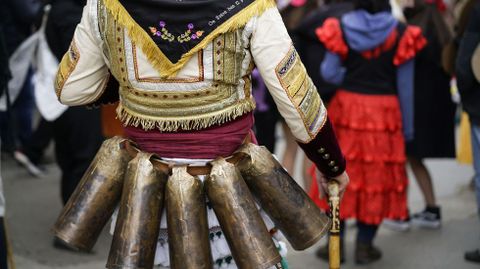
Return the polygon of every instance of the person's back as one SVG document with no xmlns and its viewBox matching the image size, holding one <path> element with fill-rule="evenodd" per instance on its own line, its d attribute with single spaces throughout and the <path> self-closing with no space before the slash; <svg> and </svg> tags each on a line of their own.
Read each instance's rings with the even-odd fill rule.
<svg viewBox="0 0 480 269">
<path fill-rule="evenodd" d="M 200 158 L 230 155 L 243 140 L 253 124 L 251 113 L 254 103 L 251 93 L 250 73 L 254 64 L 258 68 L 277 103 L 285 104 L 278 108 L 300 142 L 308 143 L 323 125 L 325 111 L 317 94 L 310 95 L 315 89 L 310 79 L 306 79 L 304 74 L 298 77 L 291 76 L 289 71 L 304 72 L 273 1 L 243 1 L 240 6 L 231 6 L 231 2 L 185 2 L 181 4 L 173 4 L 168 1 L 146 1 L 142 4 L 130 1 L 107 1 L 89 1 L 69 54 L 70 63 L 62 66 L 57 82 L 57 91 L 62 102 L 74 105 L 90 103 L 100 98 L 101 90 L 109 79 L 108 66 L 114 77 L 120 84 L 120 104 L 117 110 L 118 116 L 123 122 L 130 137 L 148 134 L 137 142 L 155 139 L 159 148 L 149 148 L 165 157 L 192 157 L 190 145 L 194 142 L 200 143 Z M 77 70 L 89 66 L 84 72 L 71 74 L 69 66 L 77 65 Z M 89 88 L 81 91 L 69 88 L 86 88 L 80 83 L 87 83 Z M 146 11 L 145 7 L 156 8 L 156 12 Z M 301 91 L 287 90 L 290 85 Z M 186 147 L 169 147 L 178 143 Z M 192 135 L 202 131 L 205 136 Z M 89 81 L 81 80 L 89 75 Z M 83 57 L 82 49 L 88 55 Z M 213 142 L 211 136 L 218 136 Z"/>
<path fill-rule="evenodd" d="M 387 11 L 372 14 L 365 10 L 359 10 L 345 14 L 340 20 L 330 19 L 325 23 L 323 32 L 318 32 L 321 39 L 327 40 L 327 35 L 336 35 L 330 42 L 326 41 L 330 49 L 338 53 L 344 60 L 344 71 L 339 73 L 344 75 L 342 85 L 345 89 L 356 92 L 371 94 L 396 94 L 397 90 L 396 79 L 395 81 L 397 66 L 407 61 L 410 56 L 405 54 L 410 52 L 403 52 L 409 49 L 405 43 L 409 41 L 416 42 L 420 32 L 411 28 L 406 33 L 406 26 L 400 23 Z M 329 80 L 333 79 L 330 75 L 336 71 L 323 68 L 321 73 Z M 402 47 L 399 48 L 399 42 L 403 42 Z M 414 45 L 421 46 L 420 43 Z"/>
<path fill-rule="evenodd" d="M 419 28 L 401 25 L 392 15 L 388 0 L 359 0 L 355 2 L 355 10 L 347 13 L 340 18 L 330 18 L 316 30 L 317 36 L 328 50 L 321 65 L 321 74 L 326 81 L 340 86 L 329 105 L 329 114 L 349 163 L 348 170 L 352 180 L 343 199 L 341 215 L 341 219 L 356 218 L 358 230 L 355 254 L 355 262 L 360 265 L 374 262 L 381 258 L 381 251 L 372 245 L 378 228 L 384 218 L 406 219 L 408 215 L 406 194 L 408 182 L 405 166 L 404 142 L 413 137 L 413 67 L 415 54 L 424 47 L 426 42 Z M 325 206 L 324 202 L 318 201 L 319 206 Z M 324 259 L 326 255 L 318 255 Z"/>
<path fill-rule="evenodd" d="M 117 109 L 117 116 L 124 124 L 127 137 L 135 142 L 141 151 L 147 152 L 176 163 L 201 164 L 208 169 L 210 160 L 230 156 L 243 144 L 254 138 L 251 133 L 253 122 L 252 112 L 255 106 L 251 91 L 251 74 L 253 67 L 257 67 L 278 107 L 300 145 L 325 175 L 339 181 L 346 182 L 345 161 L 337 143 L 323 104 L 293 45 L 274 2 L 270 0 L 217 1 L 129 0 L 89 0 L 69 50 L 62 60 L 55 85 L 60 101 L 69 105 L 82 105 L 102 102 L 104 94 L 109 94 L 105 88 L 109 80 L 117 80 L 120 85 L 118 90 L 120 103 Z M 230 250 L 223 248 L 219 252 L 211 251 L 215 260 L 230 264 L 232 260 Z M 156 263 L 169 267 L 170 260 L 163 244 Z M 221 244 L 225 245 L 225 236 L 220 231 L 218 240 L 212 240 L 214 251 Z M 210 231 L 214 236 L 220 229 L 216 223 L 210 223 Z M 161 233 L 161 242 L 167 242 L 166 231 Z M 215 213 L 209 208 L 209 217 Z"/>
</svg>

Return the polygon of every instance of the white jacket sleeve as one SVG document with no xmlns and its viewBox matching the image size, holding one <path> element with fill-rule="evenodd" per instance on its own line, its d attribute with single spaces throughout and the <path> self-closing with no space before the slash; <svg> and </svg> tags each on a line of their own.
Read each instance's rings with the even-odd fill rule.
<svg viewBox="0 0 480 269">
<path fill-rule="evenodd" d="M 256 65 L 277 106 L 280 113 L 288 125 L 296 139 L 303 143 L 307 143 L 314 139 L 323 126 L 327 118 L 326 110 L 315 87 L 297 53 L 288 34 L 277 8 L 272 8 L 263 13 L 257 20 L 251 39 L 250 49 Z"/>
<path fill-rule="evenodd" d="M 110 76 L 102 52 L 101 45 L 102 41 L 94 34 L 94 29 L 95 25 L 91 20 L 91 14 L 90 3 L 88 3 L 84 9 L 81 22 L 76 28 L 72 42 L 68 51 L 63 57 L 58 70 L 55 83 L 56 94 L 61 102 L 67 105 L 82 105 L 92 103 L 101 96 Z"/>
</svg>

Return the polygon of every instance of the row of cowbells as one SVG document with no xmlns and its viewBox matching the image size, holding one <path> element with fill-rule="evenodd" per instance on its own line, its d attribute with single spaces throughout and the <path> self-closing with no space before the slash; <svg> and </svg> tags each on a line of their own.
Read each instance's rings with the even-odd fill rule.
<svg viewBox="0 0 480 269">
<path fill-rule="evenodd" d="M 171 269 L 208 269 L 213 268 L 209 237 L 206 204 L 208 198 L 218 219 L 236 264 L 241 269 L 267 269 L 281 262 L 281 258 L 257 208 L 256 200 L 295 249 L 300 250 L 310 247 L 327 233 L 331 220 L 320 211 L 301 188 L 288 174 L 267 149 L 251 144 L 244 144 L 232 159 L 217 158 L 206 166 L 209 172 L 203 182 L 195 175 L 191 174 L 188 166 L 168 166 L 152 154 L 131 151 L 131 141 L 116 137 L 105 141 L 53 228 L 55 235 L 71 247 L 86 251 L 91 250 L 103 228 L 109 220 L 115 208 L 119 205 L 119 212 L 107 265 L 109 269 L 126 268 L 153 268 L 153 264 L 160 226 L 161 213 L 166 207 Z M 169 169 L 157 169 L 161 166 Z"/>
</svg>

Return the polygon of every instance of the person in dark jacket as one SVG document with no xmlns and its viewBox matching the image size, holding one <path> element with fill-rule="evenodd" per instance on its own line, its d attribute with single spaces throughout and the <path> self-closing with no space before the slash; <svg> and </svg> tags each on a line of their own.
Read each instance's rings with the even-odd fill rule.
<svg viewBox="0 0 480 269">
<path fill-rule="evenodd" d="M 100 110 L 96 109 L 89 109 L 81 107 L 71 107 L 54 122 L 54 134 L 56 159 L 62 171 L 62 200 L 65 205 L 70 196 L 94 157 L 103 140 L 101 132 L 100 114 Z M 73 37 L 76 26 L 80 22 L 84 5 L 86 4 L 86 0 L 56 0 L 52 2 L 52 6 L 46 28 L 47 43 L 55 56 L 60 61 L 67 50 Z"/>
<path fill-rule="evenodd" d="M 424 197 L 426 206 L 424 211 L 412 215 L 412 223 L 419 227 L 430 228 L 440 228 L 441 220 L 440 208 L 437 203 L 430 174 L 423 162 L 424 158 L 455 158 L 454 118 L 456 107 L 451 98 L 450 89 L 450 75 L 446 73 L 442 67 L 442 50 L 450 41 L 452 37 L 436 3 L 429 3 L 423 0 L 415 0 L 415 7 L 405 10 L 408 23 L 421 27 L 428 42 L 424 50 L 420 52 L 415 62 L 415 88 L 414 109 L 415 113 L 414 124 L 415 134 L 414 139 L 407 144 L 407 154 L 409 163 Z"/>
<path fill-rule="evenodd" d="M 470 117 L 471 125 L 471 132 L 474 168 L 475 170 L 475 179 L 477 202 L 480 216 L 480 83 L 473 74 L 471 60 L 475 50 L 480 44 L 480 1 L 477 0 L 475 5 L 470 14 L 466 30 L 461 39 L 456 65 L 457 84 L 460 93 L 463 107 Z M 465 254 L 465 259 L 472 262 L 480 263 L 480 249 L 476 249 Z"/>
<path fill-rule="evenodd" d="M 300 23 L 294 31 L 294 35 L 296 43 L 297 50 L 304 63 L 308 73 L 318 90 L 324 101 L 328 103 L 333 96 L 338 86 L 330 84 L 323 79 L 320 74 L 320 64 L 323 59 L 326 50 L 324 45 L 318 41 L 315 30 L 322 25 L 325 20 L 330 17 L 340 17 L 354 8 L 353 4 L 351 0 L 327 0 L 326 2 L 303 20 Z"/>
<path fill-rule="evenodd" d="M 0 113 L 0 136 L 4 144 L 3 150 L 9 152 L 13 152 L 17 147 L 29 140 L 32 132 L 33 118 L 33 114 L 35 106 L 34 93 L 34 88 L 31 80 L 33 72 L 29 71 L 21 91 L 12 105 L 11 118 L 7 117 L 7 113 L 3 112 Z M 9 58 L 19 46 L 33 33 L 35 26 L 40 20 L 42 13 L 42 0 L 3 0 L 0 9 L 0 15 L 5 23 L 4 31 L 6 47 Z"/>
<path fill-rule="evenodd" d="M 70 107 L 57 119 L 53 123 L 56 160 L 62 172 L 61 179 L 61 196 L 63 204 L 67 202 L 95 155 L 103 140 L 101 130 L 100 109 L 89 109 L 83 106 L 78 107 Z M 73 37 L 76 26 L 80 22 L 84 5 L 86 4 L 86 0 L 53 0 L 46 28 L 47 43 L 55 56 L 60 61 L 67 50 Z M 54 241 L 56 247 L 62 247 L 59 241 Z"/>
</svg>

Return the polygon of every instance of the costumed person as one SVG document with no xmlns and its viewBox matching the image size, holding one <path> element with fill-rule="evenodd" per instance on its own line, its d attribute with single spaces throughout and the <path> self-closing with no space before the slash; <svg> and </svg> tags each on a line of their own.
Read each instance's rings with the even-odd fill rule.
<svg viewBox="0 0 480 269">
<path fill-rule="evenodd" d="M 480 1 L 476 0 L 473 6 L 469 11 L 466 27 L 461 39 L 457 57 L 456 68 L 457 83 L 461 98 L 463 108 L 468 113 L 471 125 L 471 134 L 473 157 L 473 161 L 475 173 L 475 189 L 479 214 L 480 216 L 480 59 Z M 465 253 L 465 259 L 471 262 L 480 263 L 480 250 L 476 249 Z"/>
<path fill-rule="evenodd" d="M 326 81 L 341 85 L 329 105 L 328 111 L 348 163 L 347 171 L 352 179 L 341 205 L 341 219 L 356 218 L 358 230 L 356 242 L 355 259 L 356 264 L 368 264 L 379 260 L 382 255 L 380 250 L 372 245 L 379 226 L 385 218 L 407 219 L 408 215 L 407 204 L 407 186 L 408 182 L 405 166 L 405 141 L 413 139 L 413 110 L 414 56 L 427 44 L 420 28 L 399 23 L 391 14 L 389 0 L 359 0 L 354 2 L 356 10 L 347 13 L 339 19 L 329 18 L 317 31 L 318 38 L 328 50 L 321 65 L 321 74 Z M 317 193 L 313 184 L 311 194 L 314 199 Z M 325 208 L 326 204 L 317 198 L 318 205 Z"/>
<path fill-rule="evenodd" d="M 444 48 L 452 39 L 448 26 L 443 18 L 441 1 L 416 0 L 413 8 L 404 9 L 408 24 L 419 26 L 427 41 L 427 45 L 417 56 L 415 60 L 414 128 L 415 132 L 414 140 L 407 142 L 407 151 L 408 161 L 423 195 L 426 206 L 424 210 L 411 216 L 411 223 L 416 226 L 426 228 L 439 228 L 441 224 L 441 211 L 436 199 L 432 179 L 428 170 L 424 163 L 424 158 L 455 158 L 454 118 L 456 111 L 456 106 L 452 100 L 450 92 L 450 84 L 451 76 L 442 68 L 442 53 Z M 405 230 L 409 228 L 410 221 L 389 221 L 383 223 L 397 230 Z"/>
<path fill-rule="evenodd" d="M 349 181 L 345 168 L 346 163 L 337 141 L 325 108 L 294 47 L 273 0 L 176 1 L 170 0 L 88 0 L 70 47 L 62 60 L 55 85 L 61 103 L 74 106 L 110 102 L 120 98 L 116 116 L 123 122 L 127 140 L 118 138 L 107 140 L 58 220 L 55 229 L 57 237 L 67 242 L 80 241 L 78 248 L 90 248 L 96 240 L 96 226 L 101 229 L 117 204 L 119 208 L 107 268 L 152 268 L 154 263 L 165 267 L 184 268 L 287 268 L 279 253 L 284 256 L 286 250 L 273 226 L 279 229 L 296 249 L 305 249 L 319 240 L 329 228 L 329 221 L 271 155 L 262 148 L 247 142 L 256 140 L 252 134 L 254 102 L 251 90 L 251 71 L 256 66 L 276 104 L 300 146 L 321 171 L 320 190 L 327 190 L 327 178 L 339 183 L 342 193 Z M 109 87 L 108 81 L 119 81 L 119 88 Z M 96 195 L 95 190 L 105 188 L 105 195 Z M 259 200 L 259 212 L 250 192 Z M 85 224 L 89 215 L 95 225 Z M 161 210 L 164 196 L 166 212 Z M 127 165 L 123 161 L 132 159 Z"/>
</svg>

